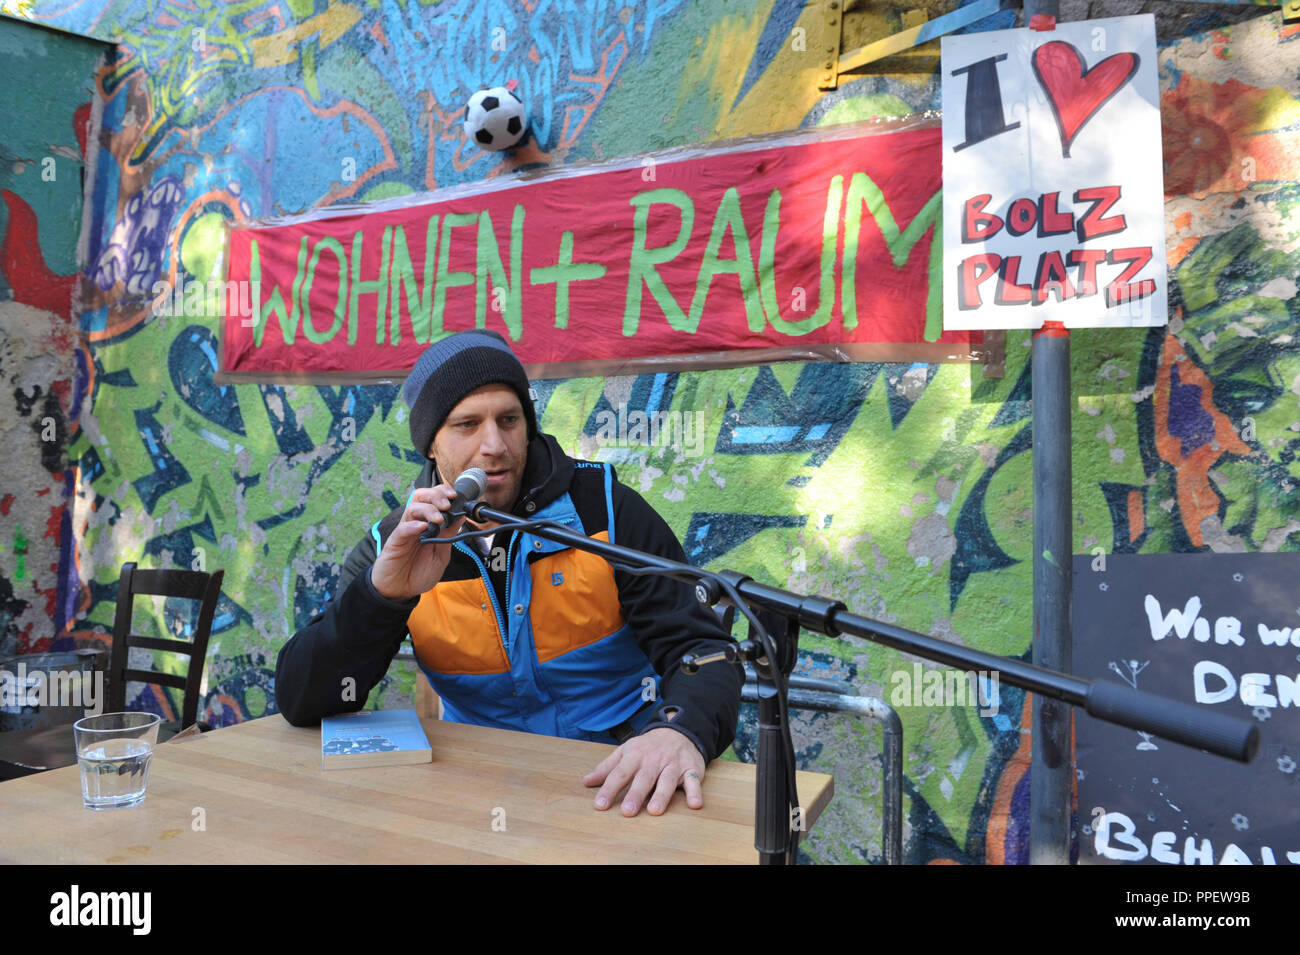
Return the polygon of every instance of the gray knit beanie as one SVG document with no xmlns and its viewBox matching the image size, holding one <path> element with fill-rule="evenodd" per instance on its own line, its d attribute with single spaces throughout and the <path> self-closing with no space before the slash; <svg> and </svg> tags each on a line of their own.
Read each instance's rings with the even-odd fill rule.
<svg viewBox="0 0 1300 955">
<path fill-rule="evenodd" d="M 528 379 L 521 364 L 501 334 L 486 330 L 472 330 L 451 335 L 435 343 L 424 351 L 409 374 L 402 388 L 402 398 L 410 408 L 410 434 L 415 449 L 427 457 L 432 440 L 453 408 L 467 395 L 484 385 L 500 383 L 508 386 L 518 394 L 526 420 L 530 439 L 536 435 L 537 427 Z"/>
</svg>

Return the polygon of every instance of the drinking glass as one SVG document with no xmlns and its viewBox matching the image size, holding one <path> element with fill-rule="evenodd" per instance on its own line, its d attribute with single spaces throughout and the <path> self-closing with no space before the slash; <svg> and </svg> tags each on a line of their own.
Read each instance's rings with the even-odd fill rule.
<svg viewBox="0 0 1300 955">
<path fill-rule="evenodd" d="M 96 810 L 133 806 L 142 802 L 146 794 L 150 765 L 162 717 L 156 714 L 141 712 L 120 712 L 82 718 L 73 724 L 84 805 L 89 809 Z"/>
</svg>

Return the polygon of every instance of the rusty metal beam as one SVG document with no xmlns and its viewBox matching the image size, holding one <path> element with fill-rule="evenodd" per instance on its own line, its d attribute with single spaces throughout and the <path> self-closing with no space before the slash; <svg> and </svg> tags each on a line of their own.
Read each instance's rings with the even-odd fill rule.
<svg viewBox="0 0 1300 955">
<path fill-rule="evenodd" d="M 889 56 L 898 54 L 986 18 L 1003 10 L 1018 7 L 1019 3 L 1009 0 L 978 0 L 971 4 L 846 53 L 839 57 L 837 65 L 837 74 L 843 74 Z"/>
<path fill-rule="evenodd" d="M 812 24 L 816 34 L 814 38 L 815 48 L 823 64 L 818 83 L 820 89 L 835 89 L 838 85 L 838 63 L 842 39 L 843 17 L 842 0 L 821 0 L 820 9 Z"/>
</svg>

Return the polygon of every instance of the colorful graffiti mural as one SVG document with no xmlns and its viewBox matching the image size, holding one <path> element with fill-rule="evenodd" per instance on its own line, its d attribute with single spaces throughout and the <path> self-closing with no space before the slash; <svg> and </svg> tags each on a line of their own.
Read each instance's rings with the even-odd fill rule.
<svg viewBox="0 0 1300 955">
<path fill-rule="evenodd" d="M 938 86 L 933 64 L 918 72 L 862 75 L 823 95 L 805 41 L 811 13 L 800 0 L 631 0 L 622 6 L 521 0 L 164 2 L 35 0 L 33 18 L 121 42 L 94 78 L 101 125 L 74 317 L 79 336 L 65 401 L 75 478 L 68 528 L 75 606 L 55 621 L 64 639 L 89 641 L 110 623 L 121 562 L 226 569 L 205 682 L 205 718 L 217 726 L 273 712 L 275 651 L 334 591 L 343 557 L 372 521 L 404 497 L 417 468 L 396 386 L 216 385 L 216 319 L 200 305 L 180 316 L 150 311 L 151 283 L 203 281 L 219 270 L 224 221 L 414 192 L 584 158 L 629 155 L 676 144 L 935 108 Z M 1027 336 L 1010 334 L 1004 379 L 960 365 L 813 364 L 537 382 L 539 420 L 575 454 L 609 461 L 665 515 L 694 561 L 806 592 L 840 595 L 854 611 L 1004 655 L 1027 657 L 1031 632 L 1031 444 Z M 1271 11 L 1225 28 L 1214 7 L 1204 33 L 1160 34 L 1174 320 L 1169 328 L 1074 335 L 1076 551 L 1117 552 L 1300 549 L 1295 452 L 1300 436 L 1300 364 L 1292 331 L 1296 317 L 1298 34 Z M 906 859 L 913 862 L 1022 862 L 1027 858 L 1028 710 L 1023 695 L 1003 686 L 996 714 L 969 707 L 905 706 Z M 836 774 L 837 797 L 803 846 L 809 860 L 868 863 L 880 859 L 880 729 L 856 719 L 803 713 L 793 727 L 802 766 Z M 488 155 L 466 144 L 457 115 L 471 90 L 516 79 L 533 124 L 532 140 L 512 155 Z M 913 661 L 872 645 L 804 636 L 803 666 L 888 700 L 892 675 Z M 607 425 L 635 412 L 676 415 L 677 443 Z M 15 540 L 0 555 L 0 616 L 20 598 Z M 397 664 L 373 702 L 408 706 L 413 675 Z M 182 609 L 158 607 L 148 625 L 163 633 L 185 628 Z M 131 704 L 170 714 L 177 700 L 147 688 Z M 22 520 L 27 562 L 48 522 Z M 743 716 L 737 756 L 753 752 L 753 713 Z M 15 399 L 36 416 L 49 396 L 26 389 Z M 50 274 L 66 279 L 77 266 L 46 252 Z M 882 36 L 903 10 L 883 6 L 874 28 Z"/>
<path fill-rule="evenodd" d="M 78 585 L 69 501 L 74 491 L 75 471 L 67 452 L 86 393 L 77 373 L 77 338 L 70 323 L 78 270 L 77 251 L 83 208 L 84 158 L 91 126 L 93 75 L 108 46 L 100 42 L 66 35 L 14 19 L 0 19 L 0 84 L 6 92 L 6 107 L 0 114 L 0 438 L 6 450 L 0 498 L 0 657 L 65 648 L 75 641 L 66 634 Z"/>
</svg>

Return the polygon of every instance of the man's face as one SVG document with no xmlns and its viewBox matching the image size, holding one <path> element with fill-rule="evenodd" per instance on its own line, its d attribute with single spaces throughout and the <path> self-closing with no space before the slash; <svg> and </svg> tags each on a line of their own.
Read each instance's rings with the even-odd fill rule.
<svg viewBox="0 0 1300 955">
<path fill-rule="evenodd" d="M 465 469 L 476 467 L 486 471 L 489 486 L 483 498 L 493 508 L 508 511 L 519 495 L 527 452 L 527 423 L 518 395 L 506 385 L 490 384 L 471 392 L 454 407 L 435 436 L 430 451 L 443 481 L 451 485 Z"/>
</svg>

